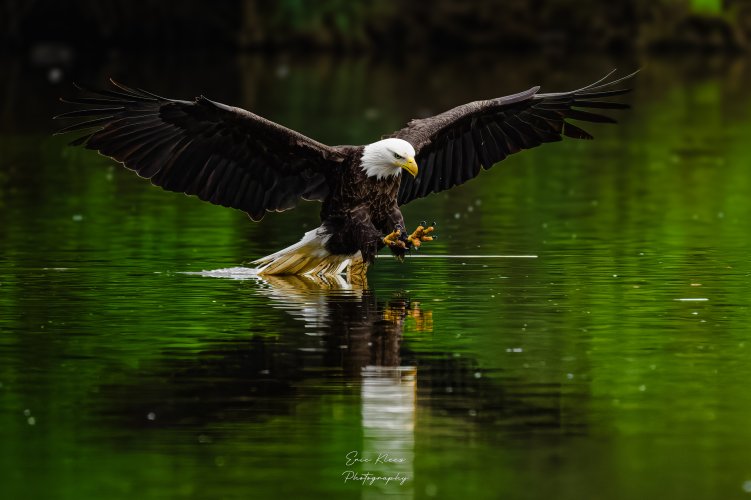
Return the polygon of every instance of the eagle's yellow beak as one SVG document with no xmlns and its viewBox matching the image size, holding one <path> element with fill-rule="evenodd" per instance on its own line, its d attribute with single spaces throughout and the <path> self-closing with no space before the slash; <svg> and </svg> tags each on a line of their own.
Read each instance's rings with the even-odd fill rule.
<svg viewBox="0 0 751 500">
<path fill-rule="evenodd" d="M 414 158 L 413 157 L 409 157 L 403 162 L 398 163 L 398 166 L 404 169 L 408 172 L 415 178 L 418 172 L 418 167 Z"/>
</svg>

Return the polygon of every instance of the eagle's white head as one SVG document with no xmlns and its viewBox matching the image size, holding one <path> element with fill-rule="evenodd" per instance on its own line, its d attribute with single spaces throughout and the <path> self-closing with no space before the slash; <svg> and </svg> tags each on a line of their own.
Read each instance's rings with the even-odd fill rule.
<svg viewBox="0 0 751 500">
<path fill-rule="evenodd" d="M 411 144 L 401 139 L 389 138 L 365 146 L 363 154 L 361 158 L 361 165 L 363 169 L 370 178 L 374 176 L 378 179 L 381 179 L 400 174 L 403 168 L 413 176 L 417 176 L 418 168 L 414 158 L 415 154 L 415 150 Z"/>
</svg>

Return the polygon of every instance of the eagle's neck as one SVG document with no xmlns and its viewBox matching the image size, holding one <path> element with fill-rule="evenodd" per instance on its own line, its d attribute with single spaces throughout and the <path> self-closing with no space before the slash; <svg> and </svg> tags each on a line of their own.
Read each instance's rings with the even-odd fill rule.
<svg viewBox="0 0 751 500">
<path fill-rule="evenodd" d="M 360 165 L 368 177 L 374 177 L 380 180 L 390 177 L 400 175 L 402 169 L 394 165 L 393 160 L 393 153 L 381 144 L 377 142 L 364 147 L 363 153 L 360 159 Z"/>
</svg>

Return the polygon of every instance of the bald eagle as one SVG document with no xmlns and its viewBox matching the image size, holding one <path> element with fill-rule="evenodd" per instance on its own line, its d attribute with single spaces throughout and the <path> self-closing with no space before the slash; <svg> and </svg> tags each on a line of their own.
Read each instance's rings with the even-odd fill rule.
<svg viewBox="0 0 751 500">
<path fill-rule="evenodd" d="M 253 221 L 260 221 L 266 212 L 290 210 L 302 199 L 322 202 L 320 227 L 306 233 L 300 242 L 256 261 L 259 274 L 338 274 L 347 269 L 350 274 L 364 274 L 380 249 L 387 245 L 397 258 L 431 239 L 432 226 L 420 225 L 411 233 L 407 231 L 400 207 L 410 201 L 460 185 L 514 153 L 567 137 L 590 140 L 592 135 L 567 120 L 615 123 L 613 119 L 587 109 L 627 109 L 627 104 L 606 100 L 630 91 L 617 85 L 634 75 L 610 80 L 612 71 L 603 78 L 577 90 L 558 93 L 539 93 L 540 86 L 516 94 L 464 104 L 432 117 L 414 120 L 388 137 L 364 146 L 328 146 L 245 110 L 213 101 L 201 96 L 191 101 L 169 99 L 112 81 L 113 89 L 98 90 L 77 86 L 87 94 L 62 100 L 82 107 L 55 117 L 78 120 L 56 133 L 85 132 L 70 144 L 81 145 L 110 157 L 163 189 L 195 196 L 212 203 L 245 211 Z"/>
</svg>

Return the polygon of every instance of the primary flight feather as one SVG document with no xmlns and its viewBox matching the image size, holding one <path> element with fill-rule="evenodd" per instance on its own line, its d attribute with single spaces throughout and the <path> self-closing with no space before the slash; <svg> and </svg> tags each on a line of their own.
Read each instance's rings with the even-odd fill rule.
<svg viewBox="0 0 751 500">
<path fill-rule="evenodd" d="M 95 97 L 85 96 L 62 99 L 83 107 L 56 117 L 78 120 L 57 133 L 80 131 L 85 133 L 71 143 L 106 154 L 166 190 L 193 195 L 212 203 L 245 211 L 253 220 L 260 220 L 266 212 L 292 209 L 300 199 L 322 201 L 321 226 L 305 234 L 301 242 L 256 261 L 260 274 L 313 274 L 364 273 L 380 249 L 387 245 L 397 258 L 431 238 L 432 227 L 420 227 L 408 234 L 399 207 L 415 199 L 462 184 L 511 154 L 566 137 L 591 140 L 591 135 L 568 120 L 615 123 L 612 118 L 588 110 L 628 108 L 626 104 L 606 100 L 631 90 L 615 86 L 634 75 L 608 81 L 613 72 L 591 85 L 569 92 L 543 94 L 537 87 L 509 96 L 464 104 L 433 117 L 413 120 L 388 138 L 363 146 L 328 146 L 243 109 L 214 102 L 202 96 L 190 101 L 168 99 L 112 81 L 113 90 L 80 89 Z"/>
</svg>

